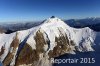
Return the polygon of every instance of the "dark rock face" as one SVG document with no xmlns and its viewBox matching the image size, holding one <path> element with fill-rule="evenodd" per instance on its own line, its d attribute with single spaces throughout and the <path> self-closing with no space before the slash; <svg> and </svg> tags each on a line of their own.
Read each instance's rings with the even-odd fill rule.
<svg viewBox="0 0 100 66">
<path fill-rule="evenodd" d="M 4 52 L 5 48 L 2 46 L 0 54 L 0 57 Z"/>
<path fill-rule="evenodd" d="M 65 52 L 70 50 L 69 40 L 66 39 L 68 39 L 66 35 L 66 37 L 62 36 L 58 38 L 56 36 L 55 39 L 56 44 L 57 42 L 57 46 L 55 46 L 53 50 L 49 52 L 49 57 L 52 58 L 56 57 L 65 53 L 67 53 Z"/>
<path fill-rule="evenodd" d="M 36 51 L 31 49 L 33 48 L 27 44 L 26 43 L 23 49 L 22 49 L 17 59 L 16 60 L 16 65 L 14 66 L 20 66 L 18 65 L 27 64 L 25 65 L 30 64 L 31 64 L 35 61 L 38 60 L 38 55 Z"/>
<path fill-rule="evenodd" d="M 16 36 L 14 40 L 12 42 L 10 48 L 12 49 L 10 49 L 8 54 L 4 60 L 3 62 L 3 66 L 9 66 L 11 62 L 15 55 L 14 54 L 17 49 L 17 48 L 19 45 L 19 40 L 17 38 L 17 33 Z"/>
<path fill-rule="evenodd" d="M 55 18 L 55 16 L 51 16 L 51 18 Z"/>
<path fill-rule="evenodd" d="M 37 52 L 42 53 L 44 52 L 44 48 L 43 50 L 44 45 L 48 44 L 47 43 L 44 38 L 43 33 L 39 31 L 37 31 L 35 38 L 34 36 L 36 43 L 36 48 Z"/>
</svg>

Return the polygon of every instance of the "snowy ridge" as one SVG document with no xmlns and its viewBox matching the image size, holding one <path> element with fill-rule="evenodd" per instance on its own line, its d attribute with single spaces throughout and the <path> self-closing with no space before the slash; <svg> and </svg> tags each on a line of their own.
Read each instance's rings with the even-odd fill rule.
<svg viewBox="0 0 100 66">
<path fill-rule="evenodd" d="M 43 46 L 44 51 L 48 54 L 52 49 L 52 52 L 57 45 L 57 41 L 56 43 L 55 40 L 56 36 L 58 38 L 63 36 L 66 37 L 67 35 L 69 43 L 71 41 L 73 41 L 75 45 L 73 46 L 68 46 L 71 47 L 72 51 L 67 52 L 69 51 L 64 52 L 67 53 L 72 53 L 73 55 L 74 51 L 74 50 L 82 52 L 93 51 L 95 50 L 91 47 L 95 44 L 94 42 L 96 38 L 96 32 L 95 32 L 89 28 L 88 27 L 80 29 L 77 29 L 70 27 L 66 24 L 60 19 L 56 17 L 52 18 L 50 18 L 44 21 L 44 23 L 40 25 L 30 29 L 26 30 L 19 31 L 9 34 L 0 34 L 0 52 L 2 51 L 3 53 L 0 53 L 1 55 L 0 57 L 0 61 L 3 62 L 3 61 L 6 57 L 8 54 L 8 53 L 12 51 L 14 47 L 10 47 L 11 44 L 13 40 L 17 37 L 19 45 L 17 46 L 16 50 L 14 54 L 14 56 L 11 63 L 9 64 L 12 66 L 12 65 L 14 66 L 16 61 L 15 62 L 16 56 L 16 55 L 18 51 L 19 46 L 21 43 L 22 42 L 27 38 L 26 42 L 24 43 L 27 44 L 34 50 L 36 50 L 37 49 L 36 44 L 37 46 L 36 39 L 36 34 L 38 31 L 42 33 L 40 34 L 43 34 L 43 37 L 46 43 L 48 40 L 48 43 Z M 40 56 L 40 60 L 41 59 L 43 54 L 38 55 Z M 2 49 L 3 46 L 4 50 L 4 52 Z M 22 49 L 24 47 L 23 45 Z"/>
<path fill-rule="evenodd" d="M 91 47 L 91 43 L 93 43 L 95 38 L 95 32 L 89 28 L 88 27 L 80 29 L 77 29 L 70 27 L 66 24 L 60 19 L 55 17 L 56 18 L 49 18 L 49 19 L 45 21 L 43 25 L 41 25 L 41 30 L 45 31 L 49 38 L 51 42 L 50 46 L 51 44 L 51 48 L 50 48 L 52 51 L 54 46 L 55 48 L 55 40 L 54 42 L 55 38 L 55 37 L 59 37 L 60 35 L 60 30 L 63 34 L 64 36 L 66 34 L 68 36 L 69 40 L 73 40 L 75 42 L 76 46 L 80 46 L 80 45 L 80 43 L 83 45 L 85 45 L 85 47 L 81 46 L 82 48 L 87 47 L 87 51 L 93 51 L 93 49 Z M 81 49 L 80 51 L 82 51 Z"/>
</svg>

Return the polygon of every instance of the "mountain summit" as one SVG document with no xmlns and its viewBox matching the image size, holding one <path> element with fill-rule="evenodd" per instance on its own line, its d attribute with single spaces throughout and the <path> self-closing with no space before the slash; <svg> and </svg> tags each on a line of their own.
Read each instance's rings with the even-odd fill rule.
<svg viewBox="0 0 100 66">
<path fill-rule="evenodd" d="M 52 22 L 64 22 L 62 20 L 54 16 L 53 16 L 49 18 L 44 21 L 45 22 L 47 23 Z"/>
<path fill-rule="evenodd" d="M 53 17 L 46 20 L 45 21 L 45 22 L 40 25 L 30 29 L 26 30 L 19 31 L 9 34 L 0 34 L 0 52 L 0 60 L 3 64 L 5 66 L 21 66 L 19 65 L 26 66 L 51 66 L 52 64 L 51 62 L 50 64 L 50 59 L 56 57 L 57 57 L 66 53 L 76 54 L 75 53 L 74 51 L 86 52 L 90 51 L 94 51 L 94 49 L 92 47 L 94 43 L 95 39 L 95 32 L 87 27 L 86 28 L 78 29 L 77 29 L 70 27 L 66 24 L 60 19 L 56 17 Z"/>
<path fill-rule="evenodd" d="M 51 16 L 51 18 L 55 18 L 55 16 Z"/>
</svg>

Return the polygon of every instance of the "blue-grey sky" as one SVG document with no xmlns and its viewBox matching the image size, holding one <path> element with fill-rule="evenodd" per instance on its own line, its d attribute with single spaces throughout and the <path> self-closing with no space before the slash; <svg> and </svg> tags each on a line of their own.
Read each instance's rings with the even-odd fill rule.
<svg viewBox="0 0 100 66">
<path fill-rule="evenodd" d="M 79 18 L 94 17 L 100 17 L 100 0 L 0 0 L 0 22 L 21 21 L 36 21 L 43 20 L 50 17 L 50 16 L 54 15 L 60 18 L 64 19 Z"/>
</svg>

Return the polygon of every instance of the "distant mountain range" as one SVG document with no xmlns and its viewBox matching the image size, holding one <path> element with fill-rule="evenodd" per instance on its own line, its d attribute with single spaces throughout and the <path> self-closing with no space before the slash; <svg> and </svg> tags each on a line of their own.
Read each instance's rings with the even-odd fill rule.
<svg viewBox="0 0 100 66">
<path fill-rule="evenodd" d="M 93 18 L 92 16 L 92 18 L 78 19 L 74 19 L 64 20 L 66 24 L 67 24 L 72 27 L 77 28 L 81 28 L 88 27 L 94 30 L 95 31 L 100 31 L 100 18 Z M 43 23 L 43 21 L 41 22 L 27 22 L 23 23 L 25 22 L 21 23 L 12 23 L 4 24 L 0 24 L 0 31 L 3 32 L 7 33 L 7 34 L 20 30 L 25 30 L 39 25 Z"/>
<path fill-rule="evenodd" d="M 0 26 L 0 30 L 1 28 L 2 32 L 5 32 L 7 34 L 17 31 L 24 30 L 37 26 L 41 24 L 43 22 L 27 22 L 23 23 L 25 22 L 21 23 L 17 22 L 19 23 L 13 23 L 1 24 Z"/>
<path fill-rule="evenodd" d="M 66 23 L 70 26 L 76 28 L 81 28 L 88 27 L 94 30 L 95 31 L 100 31 L 100 18 L 92 18 L 94 17 L 90 18 L 80 19 L 75 19 L 65 20 Z"/>
</svg>

